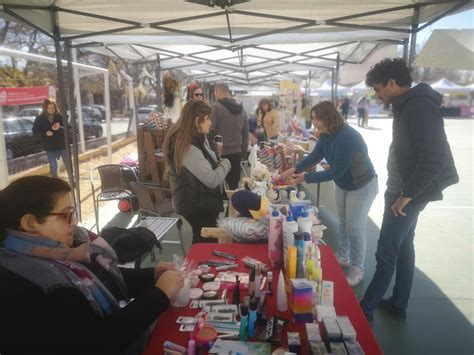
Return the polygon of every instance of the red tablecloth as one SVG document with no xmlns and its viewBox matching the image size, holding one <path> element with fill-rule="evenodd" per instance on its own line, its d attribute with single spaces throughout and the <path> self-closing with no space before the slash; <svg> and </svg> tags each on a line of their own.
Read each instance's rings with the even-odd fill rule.
<svg viewBox="0 0 474 355">
<path fill-rule="evenodd" d="M 324 280 L 334 281 L 334 304 L 337 315 L 348 315 L 357 333 L 357 339 L 366 354 L 374 355 L 383 353 L 376 340 L 352 290 L 346 281 L 345 276 L 337 262 L 334 254 L 329 247 L 320 246 L 321 258 Z M 178 332 L 179 326 L 176 322 L 177 316 L 195 316 L 199 310 L 192 310 L 187 307 L 183 308 L 170 308 L 161 315 L 156 325 L 144 355 L 155 355 L 163 353 L 163 342 L 168 340 L 186 347 L 189 339 L 189 333 Z M 250 272 L 240 260 L 246 256 L 251 256 L 269 265 L 267 244 L 194 244 L 188 253 L 188 258 L 198 260 L 221 259 L 212 255 L 212 250 L 218 250 L 232 254 L 238 257 L 239 267 L 232 271 Z M 276 309 L 276 289 L 278 281 L 279 270 L 273 270 L 274 280 L 273 285 L 274 289 L 273 296 L 267 296 L 268 315 L 276 315 L 291 320 L 291 312 L 280 313 Z M 296 325 L 289 322 L 286 331 L 299 331 L 303 348 L 302 354 L 306 354 L 306 333 L 304 325 Z M 246 291 L 241 291 L 241 300 L 246 295 Z M 229 289 L 228 300 L 231 300 L 232 293 Z M 210 272 L 216 273 L 213 267 Z M 284 335 L 284 344 L 287 340 Z"/>
</svg>

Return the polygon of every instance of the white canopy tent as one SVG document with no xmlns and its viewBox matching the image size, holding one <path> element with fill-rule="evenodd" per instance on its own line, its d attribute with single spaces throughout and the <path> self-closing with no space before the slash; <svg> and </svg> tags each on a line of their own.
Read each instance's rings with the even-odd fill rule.
<svg viewBox="0 0 474 355">
<path fill-rule="evenodd" d="M 430 85 L 432 88 L 441 93 L 454 94 L 467 94 L 472 90 L 466 86 L 462 86 L 454 83 L 445 78 L 443 78 L 438 81 Z"/>
<path fill-rule="evenodd" d="M 458 30 L 444 29 L 442 30 L 434 30 L 422 49 L 414 61 L 414 66 L 455 69 L 462 70 L 474 70 L 474 29 L 466 29 Z"/>
<path fill-rule="evenodd" d="M 328 80 L 326 80 L 319 88 L 313 89 L 310 90 L 310 96 L 331 96 L 333 93 L 334 89 L 332 83 Z M 350 92 L 349 88 L 344 86 L 338 85 L 338 95 L 346 95 Z"/>
<path fill-rule="evenodd" d="M 359 83 L 355 85 L 350 87 L 350 90 L 355 93 L 366 93 L 367 91 L 371 91 L 372 89 L 366 86 L 368 85 L 365 84 L 365 80 L 364 80 Z"/>
<path fill-rule="evenodd" d="M 61 41 L 70 67 L 72 61 L 71 50 L 73 46 L 106 48 L 108 54 L 115 52 L 115 45 L 126 45 L 129 53 L 134 52 L 137 60 L 155 60 L 159 70 L 163 62 L 168 69 L 190 67 L 195 70 L 204 70 L 203 77 L 225 78 L 237 83 L 249 85 L 266 85 L 264 76 L 286 75 L 299 77 L 293 71 L 304 70 L 318 73 L 322 70 L 331 71 L 333 79 L 339 77 L 340 65 L 347 63 L 358 64 L 383 44 L 404 45 L 404 56 L 411 62 L 414 57 L 417 32 L 446 15 L 472 8 L 473 2 L 469 0 L 392 0 L 383 1 L 363 0 L 251 0 L 243 3 L 239 0 L 162 0 L 158 1 L 142 0 L 0 0 L 0 16 L 28 24 L 54 39 L 57 61 L 61 60 L 62 54 Z M 211 47 L 208 52 L 197 53 L 193 51 L 186 54 L 163 46 L 177 46 L 202 45 Z M 62 107 L 67 106 L 64 94 L 64 73 L 58 64 L 59 101 Z M 291 52 L 282 46 L 297 43 L 302 47 L 309 46 L 309 52 L 298 50 Z M 329 49 L 331 41 L 348 50 Z M 139 52 L 147 46 L 151 47 L 152 53 Z M 314 48 L 312 44 L 324 42 L 323 48 Z M 69 102 L 73 104 L 74 98 L 69 96 Z M 410 37 L 410 52 L 407 44 Z M 218 55 L 216 50 L 225 52 Z M 75 184 L 78 193 L 79 184 Z M 124 55 L 123 51 L 116 56 Z"/>
</svg>

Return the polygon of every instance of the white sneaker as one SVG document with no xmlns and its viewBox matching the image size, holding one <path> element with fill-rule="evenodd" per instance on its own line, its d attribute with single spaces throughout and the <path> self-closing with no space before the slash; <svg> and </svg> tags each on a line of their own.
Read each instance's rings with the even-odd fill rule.
<svg viewBox="0 0 474 355">
<path fill-rule="evenodd" d="M 350 269 L 348 274 L 346 278 L 350 286 L 353 287 L 357 286 L 364 278 L 364 271 L 360 268 L 356 266 L 352 266 Z"/>
<path fill-rule="evenodd" d="M 338 254 L 337 253 L 336 257 L 339 264 L 342 268 L 346 268 L 350 266 L 350 262 L 349 258 L 347 258 L 343 257 Z"/>
</svg>

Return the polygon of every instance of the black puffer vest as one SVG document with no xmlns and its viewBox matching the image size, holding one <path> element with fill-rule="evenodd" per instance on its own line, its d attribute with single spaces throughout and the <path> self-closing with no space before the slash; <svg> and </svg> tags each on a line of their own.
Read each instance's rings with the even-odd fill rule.
<svg viewBox="0 0 474 355">
<path fill-rule="evenodd" d="M 186 217 L 197 213 L 202 214 L 214 212 L 223 212 L 223 203 L 222 194 L 219 186 L 213 189 L 209 188 L 202 183 L 188 170 L 183 166 L 181 170 L 181 174 L 178 175 L 175 169 L 173 160 L 174 154 L 174 146 L 175 142 L 172 142 L 170 148 L 167 158 L 168 160 L 169 175 L 172 194 L 172 201 L 175 212 Z M 219 166 L 210 155 L 204 146 L 204 135 L 200 134 L 193 139 L 192 144 L 199 149 L 211 165 L 214 170 Z"/>
</svg>

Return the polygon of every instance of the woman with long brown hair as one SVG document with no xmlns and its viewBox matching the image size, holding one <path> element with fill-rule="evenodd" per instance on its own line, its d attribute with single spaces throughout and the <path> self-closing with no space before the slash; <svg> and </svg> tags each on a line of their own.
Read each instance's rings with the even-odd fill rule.
<svg viewBox="0 0 474 355">
<path fill-rule="evenodd" d="M 333 180 L 335 184 L 335 196 L 339 220 L 338 248 L 337 257 L 341 267 L 351 267 L 347 276 L 348 283 L 352 286 L 359 284 L 364 278 L 364 265 L 366 249 L 366 226 L 368 214 L 373 201 L 378 192 L 378 183 L 374 168 L 368 154 L 367 147 L 361 135 L 355 130 L 347 125 L 341 115 L 331 102 L 326 101 L 313 106 L 313 123 L 320 133 L 320 137 L 313 151 L 293 168 L 282 173 L 283 178 L 291 176 L 294 185 L 305 181 L 309 183 L 316 183 Z M 308 173 L 303 171 L 324 160 L 328 163 L 323 165 L 324 171 Z"/>
<path fill-rule="evenodd" d="M 68 172 L 69 162 L 69 158 L 66 153 L 64 137 L 64 130 L 63 119 L 55 100 L 51 98 L 44 100 L 42 113 L 35 119 L 32 130 L 35 135 L 39 137 L 46 152 L 50 166 L 50 173 L 52 177 L 57 177 L 58 173 L 57 172 L 58 168 L 57 161 L 61 156 Z"/>
<path fill-rule="evenodd" d="M 256 114 L 257 118 L 257 126 L 263 128 L 265 133 L 265 139 L 277 139 L 279 135 L 280 131 L 280 124 L 278 115 L 277 111 L 273 109 L 273 105 L 271 100 L 267 98 L 262 98 L 259 103 Z"/>
<path fill-rule="evenodd" d="M 191 226 L 193 231 L 193 243 L 211 241 L 200 236 L 201 227 L 215 227 L 219 212 L 223 212 L 223 202 L 222 195 L 225 178 L 230 169 L 230 162 L 226 159 L 220 159 L 215 150 L 211 148 L 207 138 L 212 122 L 210 118 L 211 108 L 206 102 L 198 100 L 191 100 L 183 107 L 180 118 L 167 134 L 163 146 L 164 154 L 167 159 L 167 167 L 169 172 L 173 206 L 176 212 L 184 216 Z"/>
</svg>

